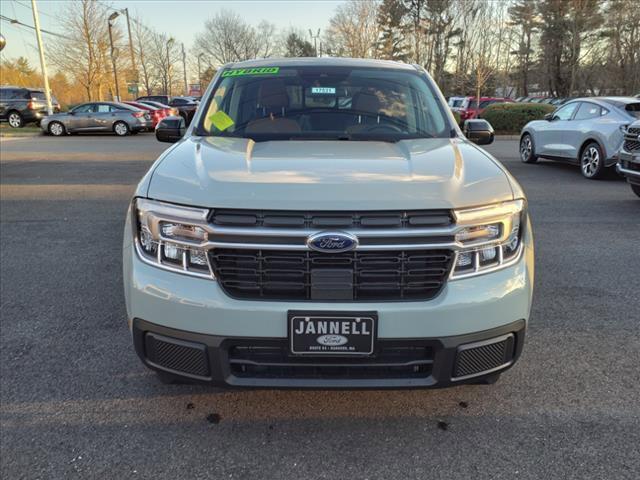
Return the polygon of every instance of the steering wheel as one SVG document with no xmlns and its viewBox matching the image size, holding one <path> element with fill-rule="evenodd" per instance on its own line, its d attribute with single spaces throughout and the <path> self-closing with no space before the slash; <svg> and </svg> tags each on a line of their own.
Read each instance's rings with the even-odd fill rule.
<svg viewBox="0 0 640 480">
<path fill-rule="evenodd" d="M 372 133 L 377 131 L 384 130 L 390 131 L 398 133 L 403 133 L 403 130 L 397 126 L 393 125 L 385 124 L 375 124 L 377 125 L 370 126 L 362 130 L 362 132 L 368 133 Z"/>
</svg>

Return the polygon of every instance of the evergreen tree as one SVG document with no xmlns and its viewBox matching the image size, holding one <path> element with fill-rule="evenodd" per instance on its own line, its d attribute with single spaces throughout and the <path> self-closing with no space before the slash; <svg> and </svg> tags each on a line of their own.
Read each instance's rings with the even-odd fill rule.
<svg viewBox="0 0 640 480">
<path fill-rule="evenodd" d="M 384 0 L 379 8 L 377 18 L 380 30 L 380 37 L 377 45 L 379 58 L 398 61 L 407 61 L 408 57 L 407 46 L 405 42 L 405 37 L 407 30 L 404 23 L 407 12 L 406 8 L 402 0 Z"/>
<path fill-rule="evenodd" d="M 285 57 L 314 57 L 315 55 L 314 47 L 309 41 L 305 40 L 298 35 L 294 31 L 287 36 L 285 43 Z"/>
<path fill-rule="evenodd" d="M 540 24 L 536 10 L 536 2 L 529 0 L 517 0 L 508 10 L 511 21 L 510 25 L 519 30 L 518 48 L 510 53 L 517 56 L 519 67 L 519 76 L 520 83 L 519 90 L 519 94 L 523 96 L 528 96 L 529 72 L 534 61 L 533 54 L 533 38 Z"/>
</svg>

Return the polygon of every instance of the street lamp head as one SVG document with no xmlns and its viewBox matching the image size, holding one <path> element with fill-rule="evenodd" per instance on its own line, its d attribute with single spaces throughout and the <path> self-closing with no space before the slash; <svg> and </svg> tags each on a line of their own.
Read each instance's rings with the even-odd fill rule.
<svg viewBox="0 0 640 480">
<path fill-rule="evenodd" d="M 115 11 L 108 17 L 108 21 L 111 22 L 115 20 L 120 14 L 120 12 L 119 11 Z"/>
</svg>

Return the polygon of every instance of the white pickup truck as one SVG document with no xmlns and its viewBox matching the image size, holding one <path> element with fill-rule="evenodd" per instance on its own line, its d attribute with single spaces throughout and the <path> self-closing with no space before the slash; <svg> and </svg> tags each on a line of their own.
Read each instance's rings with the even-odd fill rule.
<svg viewBox="0 0 640 480">
<path fill-rule="evenodd" d="M 142 361 L 167 382 L 186 380 L 233 387 L 306 388 L 379 388 L 430 387 L 492 382 L 520 356 L 531 305 L 534 270 L 534 249 L 526 199 L 520 185 L 499 162 L 477 145 L 493 142 L 493 131 L 485 120 L 468 121 L 462 134 L 438 88 L 422 67 L 385 61 L 325 58 L 251 60 L 222 67 L 212 81 L 188 129 L 180 117 L 167 117 L 156 128 L 157 139 L 175 144 L 162 154 L 139 183 L 126 221 L 123 258 L 126 305 L 134 346 Z"/>
</svg>

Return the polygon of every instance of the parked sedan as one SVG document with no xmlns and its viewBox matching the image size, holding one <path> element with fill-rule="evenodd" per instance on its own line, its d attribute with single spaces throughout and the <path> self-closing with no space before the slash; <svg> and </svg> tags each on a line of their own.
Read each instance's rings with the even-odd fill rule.
<svg viewBox="0 0 640 480">
<path fill-rule="evenodd" d="M 45 132 L 55 136 L 78 132 L 112 132 L 119 136 L 124 136 L 137 133 L 150 128 L 152 123 L 151 117 L 147 112 L 126 104 L 113 102 L 89 102 L 77 106 L 68 112 L 57 114 L 44 118 L 41 123 L 41 127 Z"/>
<path fill-rule="evenodd" d="M 147 100 L 140 100 L 136 102 L 141 104 L 162 109 L 166 116 L 178 116 L 178 109 L 159 102 Z"/>
<path fill-rule="evenodd" d="M 151 123 L 150 130 L 154 130 L 159 121 L 168 116 L 167 111 L 163 108 L 145 104 L 140 102 L 130 101 L 125 101 L 121 103 L 123 103 L 148 112 L 151 118 Z"/>
<path fill-rule="evenodd" d="M 601 177 L 607 168 L 616 164 L 618 152 L 622 143 L 624 129 L 636 119 L 640 117 L 640 101 L 631 97 L 592 97 L 571 100 L 543 119 L 527 123 L 521 132 L 520 147 L 520 158 L 525 163 L 534 163 L 540 158 L 564 161 L 580 165 L 582 173 L 586 178 L 592 179 Z"/>
<path fill-rule="evenodd" d="M 489 106 L 496 103 L 513 103 L 512 99 L 501 97 L 480 97 L 479 106 L 476 97 L 469 97 L 465 107 L 460 109 L 459 112 L 461 118 L 461 122 L 463 122 L 470 119 L 481 118 L 483 111 Z"/>
<path fill-rule="evenodd" d="M 135 101 L 146 103 L 148 101 L 159 102 L 174 108 L 178 110 L 178 114 L 183 117 L 187 125 L 189 125 L 197 109 L 198 105 L 191 97 L 173 97 L 165 95 L 152 95 L 140 97 Z"/>
</svg>

